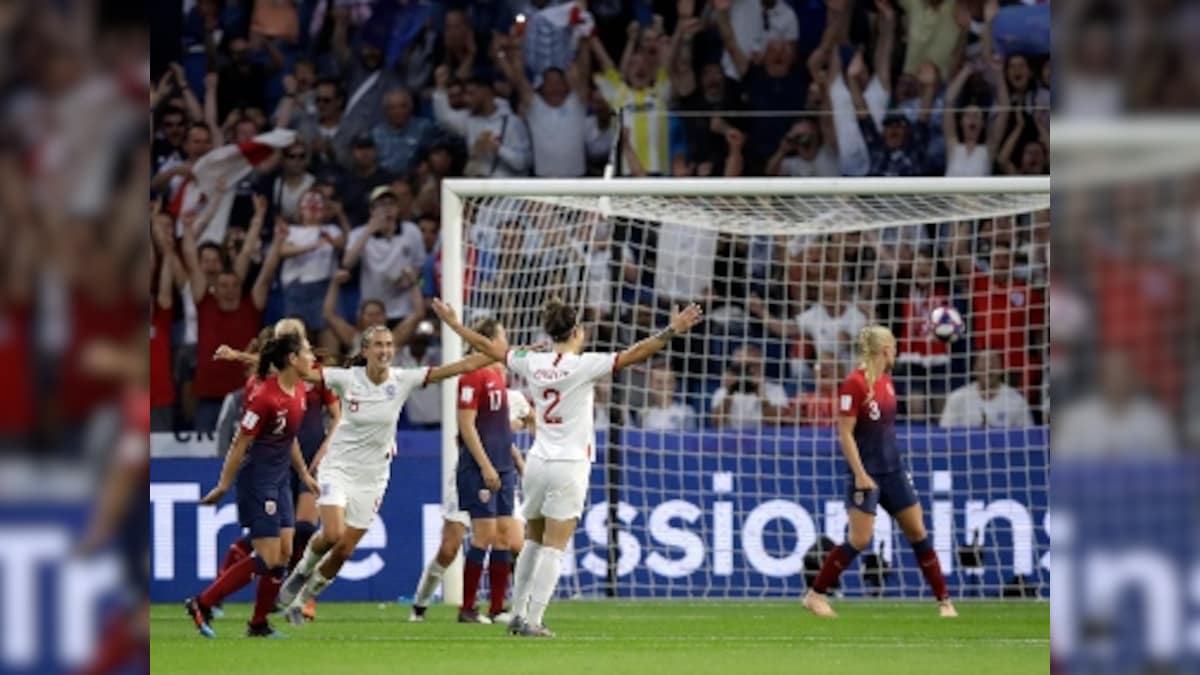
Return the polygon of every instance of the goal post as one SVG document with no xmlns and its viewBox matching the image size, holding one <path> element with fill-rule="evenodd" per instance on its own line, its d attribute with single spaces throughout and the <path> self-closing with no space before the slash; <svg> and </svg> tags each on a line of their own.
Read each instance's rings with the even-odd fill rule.
<svg viewBox="0 0 1200 675">
<path fill-rule="evenodd" d="M 671 306 L 694 300 L 706 306 L 706 319 L 695 335 L 679 338 L 651 363 L 619 375 L 598 393 L 598 450 L 590 496 L 560 587 L 585 596 L 750 597 L 796 595 L 814 556 L 844 536 L 844 471 L 827 410 L 830 383 L 854 365 L 848 328 L 870 320 L 892 325 L 905 348 L 922 341 L 906 363 L 899 438 L 954 593 L 1000 595 L 1018 590 L 1047 597 L 1048 438 L 1044 342 L 1048 261 L 1050 177 L 969 178 L 445 180 L 441 190 L 440 296 L 459 310 L 465 322 L 487 315 L 502 320 L 514 345 L 540 340 L 539 307 L 554 295 L 578 307 L 589 336 L 589 350 L 622 348 L 664 324 Z M 942 430 L 937 414 L 950 391 L 971 382 L 974 360 L 999 371 L 1033 422 Z M 927 592 L 898 529 L 882 516 L 863 573 L 847 572 L 844 593 L 916 597 Z M 962 310 L 966 336 L 940 352 L 927 334 L 902 335 L 920 322 L 910 313 L 938 297 Z M 1024 276 L 1007 298 L 1023 309 L 1020 330 L 979 295 L 994 262 Z M 458 457 L 454 383 L 443 384 L 442 484 L 448 487 Z M 464 345 L 455 333 L 441 330 L 444 361 L 461 357 Z M 455 602 L 461 591 L 448 571 L 444 596 Z M 930 282 L 924 296 L 910 279 L 919 269 Z"/>
</svg>

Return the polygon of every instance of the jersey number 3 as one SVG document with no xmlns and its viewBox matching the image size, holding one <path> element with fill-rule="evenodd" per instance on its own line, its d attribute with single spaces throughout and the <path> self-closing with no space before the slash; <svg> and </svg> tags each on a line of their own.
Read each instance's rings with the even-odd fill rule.
<svg viewBox="0 0 1200 675">
<path fill-rule="evenodd" d="M 872 400 L 868 402 L 868 415 L 871 420 L 875 421 L 881 419 L 881 411 L 877 400 Z"/>
<path fill-rule="evenodd" d="M 546 424 L 561 424 L 563 420 L 561 417 L 553 414 L 555 408 L 559 405 L 561 395 L 559 391 L 555 389 L 545 389 L 543 395 L 544 399 L 552 401 L 547 407 L 543 415 L 543 419 Z"/>
</svg>

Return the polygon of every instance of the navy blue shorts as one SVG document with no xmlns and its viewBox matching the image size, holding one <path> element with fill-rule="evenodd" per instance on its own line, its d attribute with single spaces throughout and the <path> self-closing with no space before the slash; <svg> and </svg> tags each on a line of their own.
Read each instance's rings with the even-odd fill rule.
<svg viewBox="0 0 1200 675">
<path fill-rule="evenodd" d="M 280 480 L 268 482 L 239 480 L 237 484 L 237 499 L 239 522 L 242 527 L 248 529 L 251 539 L 273 537 L 278 537 L 281 529 L 294 527 L 294 510 L 291 481 L 286 473 Z"/>
<path fill-rule="evenodd" d="M 459 509 L 467 511 L 472 519 L 483 518 L 508 517 L 514 513 L 515 495 L 519 478 L 515 469 L 500 473 L 501 487 L 498 493 L 488 490 L 483 480 L 481 471 L 472 468 L 457 472 L 456 485 L 458 495 Z"/>
<path fill-rule="evenodd" d="M 918 498 L 909 473 L 905 469 L 883 474 L 871 474 L 871 478 L 876 482 L 878 489 L 868 492 L 856 491 L 854 477 L 848 478 L 845 502 L 847 509 L 854 508 L 871 515 L 876 515 L 876 506 L 881 506 L 888 514 L 893 515 L 919 502 Z"/>
</svg>

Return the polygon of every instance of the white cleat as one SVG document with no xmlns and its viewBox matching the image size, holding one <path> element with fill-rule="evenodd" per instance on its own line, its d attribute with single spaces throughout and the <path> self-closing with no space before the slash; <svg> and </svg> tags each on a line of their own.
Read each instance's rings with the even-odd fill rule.
<svg viewBox="0 0 1200 675">
<path fill-rule="evenodd" d="M 942 618 L 958 618 L 958 613 L 949 599 L 938 601 L 939 615 Z"/>
<path fill-rule="evenodd" d="M 306 619 L 303 613 L 303 606 L 292 604 L 287 607 L 284 611 L 285 619 L 292 625 L 297 626 L 301 626 L 306 623 Z"/>
<path fill-rule="evenodd" d="M 513 619 L 514 615 L 511 611 L 506 610 L 497 614 L 489 616 L 493 624 L 508 624 Z"/>
<path fill-rule="evenodd" d="M 802 605 L 816 616 L 824 618 L 836 618 L 838 615 L 832 608 L 824 594 L 809 590 L 804 597 L 802 601 Z"/>
<path fill-rule="evenodd" d="M 414 623 L 425 622 L 425 614 L 426 608 L 413 605 L 408 620 L 408 621 Z"/>
<path fill-rule="evenodd" d="M 289 575 L 280 588 L 277 599 L 280 604 L 286 606 L 290 605 L 299 593 L 311 575 L 305 575 L 296 570 Z"/>
</svg>

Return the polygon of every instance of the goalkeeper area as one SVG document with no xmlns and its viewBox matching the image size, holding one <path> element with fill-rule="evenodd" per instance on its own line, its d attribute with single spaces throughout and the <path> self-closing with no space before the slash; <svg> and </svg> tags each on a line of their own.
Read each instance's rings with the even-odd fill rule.
<svg viewBox="0 0 1200 675">
<path fill-rule="evenodd" d="M 151 670 L 179 675 L 247 672 L 327 675 L 334 672 L 372 673 L 422 673 L 518 672 L 525 675 L 579 673 L 610 675 L 651 672 L 700 674 L 830 672 L 849 674 L 962 673 L 981 675 L 1045 672 L 1049 658 L 1049 604 L 1042 602 L 962 602 L 959 621 L 939 620 L 932 602 L 855 601 L 841 603 L 839 621 L 820 620 L 810 615 L 795 601 L 574 601 L 555 604 L 551 618 L 558 637 L 551 642 L 508 638 L 501 627 L 456 624 L 452 607 L 434 606 L 423 624 L 407 624 L 407 607 L 392 603 L 321 603 L 318 621 L 299 628 L 284 627 L 292 639 L 277 641 L 249 640 L 241 637 L 248 605 L 228 605 L 226 618 L 214 622 L 218 640 L 198 640 L 178 605 L 154 605 L 152 612 Z"/>
</svg>

